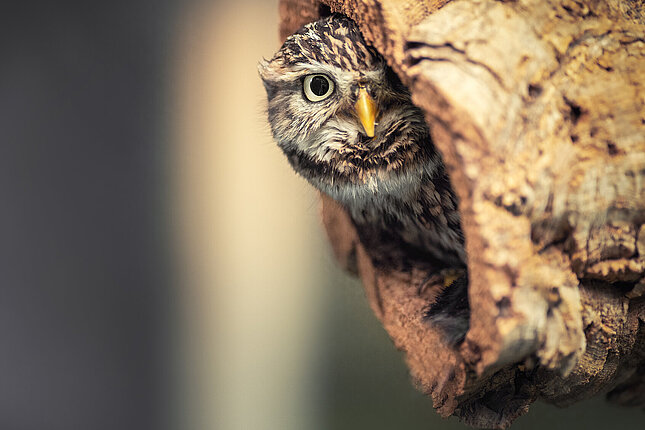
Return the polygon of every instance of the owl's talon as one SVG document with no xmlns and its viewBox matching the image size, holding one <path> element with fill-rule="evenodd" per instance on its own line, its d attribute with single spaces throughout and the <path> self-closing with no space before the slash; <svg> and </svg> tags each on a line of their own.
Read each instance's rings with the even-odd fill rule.
<svg viewBox="0 0 645 430">
<path fill-rule="evenodd" d="M 441 273 L 443 277 L 443 284 L 445 288 L 449 287 L 451 285 L 464 274 L 463 270 L 457 269 L 446 269 L 441 272 Z"/>
<path fill-rule="evenodd" d="M 432 274 L 423 279 L 420 283 L 417 289 L 417 295 L 420 296 L 424 295 L 427 289 L 433 285 L 437 284 L 442 277 L 440 274 Z"/>
<path fill-rule="evenodd" d="M 461 269 L 445 269 L 440 272 L 428 276 L 421 281 L 417 289 L 417 295 L 422 296 L 430 286 L 437 284 L 441 281 L 444 288 L 444 290 L 454 283 L 456 281 L 463 276 L 465 276 L 465 272 Z"/>
</svg>

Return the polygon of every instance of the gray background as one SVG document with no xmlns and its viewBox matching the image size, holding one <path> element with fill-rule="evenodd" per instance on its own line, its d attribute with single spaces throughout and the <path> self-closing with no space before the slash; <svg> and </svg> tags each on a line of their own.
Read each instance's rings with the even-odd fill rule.
<svg viewBox="0 0 645 430">
<path fill-rule="evenodd" d="M 402 358 L 368 308 L 360 284 L 336 268 L 318 224 L 315 195 L 292 173 L 271 144 L 251 141 L 240 157 L 226 162 L 248 178 L 243 155 L 269 150 L 276 161 L 275 175 L 298 189 L 294 195 L 274 188 L 278 206 L 252 206 L 231 175 L 220 175 L 213 186 L 232 190 L 220 208 L 239 203 L 252 219 L 270 218 L 284 207 L 283 194 L 307 216 L 307 238 L 299 241 L 312 248 L 304 253 L 312 268 L 292 291 L 314 291 L 285 310 L 270 298 L 289 288 L 284 282 L 265 282 L 262 290 L 218 278 L 191 291 L 181 258 L 189 259 L 175 236 L 175 155 L 186 148 L 174 142 L 173 122 L 183 108 L 172 94 L 183 92 L 181 81 L 195 78 L 175 71 L 186 61 L 198 61 L 202 51 L 191 52 L 195 38 L 208 49 L 209 39 L 193 28 L 212 30 L 222 15 L 250 17 L 228 30 L 227 50 L 215 68 L 228 77 L 221 85 L 255 90 L 241 124 L 262 120 L 260 79 L 236 82 L 236 70 L 226 73 L 227 64 L 241 64 L 249 71 L 261 55 L 268 56 L 277 48 L 277 5 L 273 2 L 184 2 L 168 0 L 13 2 L 3 6 L 0 16 L 0 353 L 0 429 L 21 430 L 96 429 L 233 429 L 242 428 L 285 429 L 316 429 L 466 428 L 453 419 L 441 420 L 432 409 L 429 400 L 413 389 Z M 636 410 L 613 408 L 599 398 L 562 410 L 537 403 L 513 428 L 642 428 L 643 414 Z M 262 333 L 263 344 L 250 348 L 237 368 L 227 351 L 249 347 L 246 341 L 226 343 L 226 332 L 242 340 L 247 333 Z M 232 300 L 226 286 L 256 295 L 271 290 L 255 309 Z M 305 327 L 306 331 L 284 341 L 294 349 L 275 346 L 288 335 L 272 323 L 291 314 L 284 327 Z M 236 252 L 231 240 L 217 242 L 218 255 L 204 258 L 215 266 Z M 280 256 L 272 265 L 287 268 L 291 260 L 284 255 L 292 248 L 290 239 L 265 251 Z M 276 224 L 259 226 L 253 241 L 291 221 L 299 215 L 291 213 L 276 218 Z M 236 231 L 224 215 L 207 219 L 222 230 Z M 192 366 L 211 341 L 212 357 Z M 248 392 L 221 382 L 224 372 L 231 384 L 250 383 Z M 242 145 L 248 143 L 219 139 L 212 147 Z M 213 330 L 204 315 L 222 313 Z M 254 374 L 271 375 L 270 384 L 248 378 Z M 229 110 L 230 97 L 219 100 L 219 109 Z M 222 292 L 210 304 L 206 291 Z M 209 10 L 213 25 L 196 10 Z M 211 201 L 207 192 L 194 201 Z M 203 309 L 190 300 L 194 291 Z M 218 71 L 204 79 L 223 79 Z M 216 107 L 212 122 L 222 121 Z M 255 189 L 265 180 L 260 177 L 252 183 Z M 258 8 L 274 12 L 248 14 Z M 200 240 L 212 242 L 207 233 Z M 291 373 L 298 362 L 299 374 Z"/>
</svg>

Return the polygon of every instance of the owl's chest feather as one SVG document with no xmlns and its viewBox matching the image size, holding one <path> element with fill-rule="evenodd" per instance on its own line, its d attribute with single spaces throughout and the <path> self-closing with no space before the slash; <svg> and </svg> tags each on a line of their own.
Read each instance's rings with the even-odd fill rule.
<svg viewBox="0 0 645 430">
<path fill-rule="evenodd" d="M 437 168 L 433 165 L 434 177 L 425 173 L 405 172 L 412 177 L 395 185 L 377 187 L 370 193 L 364 192 L 360 198 L 335 198 L 345 206 L 363 239 L 372 243 L 395 240 L 428 254 L 449 266 L 463 266 L 466 259 L 457 205 L 457 200 L 442 169 L 437 175 Z"/>
</svg>

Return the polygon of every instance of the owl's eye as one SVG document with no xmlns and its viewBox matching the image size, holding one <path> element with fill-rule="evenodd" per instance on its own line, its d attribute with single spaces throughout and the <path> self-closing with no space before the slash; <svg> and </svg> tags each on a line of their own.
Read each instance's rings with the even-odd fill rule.
<svg viewBox="0 0 645 430">
<path fill-rule="evenodd" d="M 303 84 L 304 93 L 307 99 L 313 102 L 321 101 L 330 96 L 334 89 L 334 83 L 330 78 L 323 74 L 313 74 L 305 77 Z"/>
</svg>

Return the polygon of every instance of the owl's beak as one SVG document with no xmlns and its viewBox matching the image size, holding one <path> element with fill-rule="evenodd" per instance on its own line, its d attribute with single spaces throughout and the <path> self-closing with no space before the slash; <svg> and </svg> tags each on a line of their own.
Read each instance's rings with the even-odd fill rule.
<svg viewBox="0 0 645 430">
<path fill-rule="evenodd" d="M 377 111 L 377 104 L 364 87 L 360 87 L 358 99 L 355 105 L 355 109 L 362 124 L 365 132 L 368 137 L 373 137 L 374 135 L 375 120 Z"/>
</svg>

